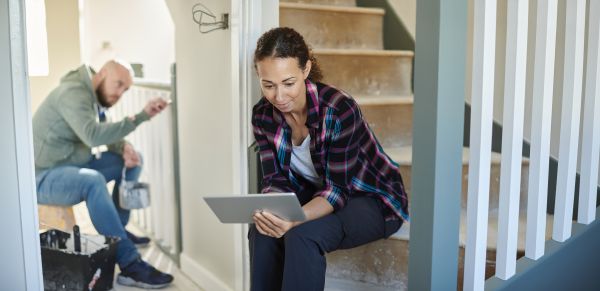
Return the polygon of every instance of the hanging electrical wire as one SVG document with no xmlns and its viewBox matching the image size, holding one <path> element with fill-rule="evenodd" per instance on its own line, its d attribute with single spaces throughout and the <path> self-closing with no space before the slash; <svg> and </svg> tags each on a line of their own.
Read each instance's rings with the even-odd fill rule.
<svg viewBox="0 0 600 291">
<path fill-rule="evenodd" d="M 215 15 L 204 5 L 200 3 L 196 3 L 192 8 L 192 13 L 193 21 L 198 24 L 201 33 L 207 33 L 215 30 L 228 28 L 228 14 L 222 14 L 222 18 L 221 21 L 217 21 Z M 208 17 L 208 21 L 206 21 Z"/>
</svg>

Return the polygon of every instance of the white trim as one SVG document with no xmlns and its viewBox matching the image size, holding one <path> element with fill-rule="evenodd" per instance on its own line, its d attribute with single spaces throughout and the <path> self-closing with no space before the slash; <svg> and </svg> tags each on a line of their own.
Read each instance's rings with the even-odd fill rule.
<svg viewBox="0 0 600 291">
<path fill-rule="evenodd" d="M 526 237 L 526 248 L 525 253 L 526 257 L 536 260 L 544 254 L 545 233 L 546 225 L 547 190 L 549 159 L 551 115 L 552 110 L 554 63 L 558 0 L 537 1 L 537 16 L 534 66 L 531 139 L 530 162 L 528 184 L 527 222 Z"/>
<path fill-rule="evenodd" d="M 232 36 L 232 90 L 234 97 L 233 108 L 234 112 L 239 112 L 239 116 L 234 116 L 234 131 L 240 134 L 234 137 L 239 153 L 234 153 L 234 169 L 239 169 L 240 184 L 235 186 L 243 195 L 248 194 L 249 180 L 248 149 L 254 140 L 250 121 L 253 104 L 260 98 L 260 90 L 253 63 L 253 55 L 258 38 L 268 29 L 278 26 L 279 20 L 279 0 L 257 1 L 231 0 L 232 12 L 231 22 Z M 250 270 L 247 235 L 248 225 L 235 225 L 234 229 L 235 261 L 236 271 L 235 286 L 236 290 L 250 290 Z"/>
<path fill-rule="evenodd" d="M 181 269 L 190 279 L 204 290 L 217 291 L 234 291 L 228 285 L 208 270 L 203 267 L 194 260 L 183 251 L 180 256 Z"/>
<path fill-rule="evenodd" d="M 493 0 L 475 0 L 474 5 L 473 62 L 472 98 L 470 141 L 471 153 L 469 163 L 467 217 L 467 242 L 465 252 L 464 284 L 463 288 L 467 291 L 484 290 L 487 241 L 489 193 L 491 157 L 491 148 L 494 84 L 496 21 L 497 2 Z"/>
<path fill-rule="evenodd" d="M 567 2 L 566 15 L 565 51 L 561 119 L 559 153 L 553 231 L 552 238 L 559 242 L 563 242 L 571 236 L 575 184 L 579 133 L 582 87 L 585 22 L 585 14 L 586 0 L 572 0 Z"/>
<path fill-rule="evenodd" d="M 600 65 L 599 54 L 600 46 L 599 42 L 600 34 L 600 1 L 590 1 L 589 12 L 588 47 L 585 96 L 584 117 L 582 136 L 581 163 L 581 173 L 578 215 L 578 222 L 582 224 L 588 224 L 595 220 L 596 212 L 596 202 L 598 174 L 598 165 L 600 145 L 600 99 L 600 86 L 598 78 L 600 77 Z"/>
<path fill-rule="evenodd" d="M 243 51 L 242 47 L 244 36 L 244 22 L 243 0 L 231 0 L 230 7 L 231 53 L 231 84 L 232 112 L 237 112 L 237 114 L 232 114 L 232 135 L 233 147 L 232 159 L 233 179 L 233 188 L 235 192 L 242 193 L 248 193 L 248 171 L 247 152 L 245 144 L 247 123 L 246 104 L 245 98 L 240 98 L 243 94 L 243 73 L 245 69 Z M 234 288 L 239 291 L 244 290 L 244 252 L 243 229 L 242 225 L 234 225 L 233 229 L 234 277 Z"/>
<path fill-rule="evenodd" d="M 24 8 L 24 0 L 8 0 L 9 16 L 11 69 L 12 73 L 13 105 L 15 133 L 14 140 L 16 148 L 17 174 L 18 180 L 20 211 L 20 222 L 22 231 L 23 257 L 27 290 L 43 290 L 43 283 L 40 244 L 39 240 L 37 202 L 34 167 L 31 106 L 29 90 L 29 82 L 27 76 L 27 56 Z"/>
<path fill-rule="evenodd" d="M 505 281 L 515 274 L 516 264 L 517 243 L 519 220 L 519 208 L 522 156 L 522 150 L 526 70 L 527 42 L 528 16 L 528 2 L 519 0 L 508 0 L 507 39 L 504 102 L 504 127 L 502 137 L 502 158 L 500 184 L 498 230 L 496 265 L 496 276 Z"/>
</svg>

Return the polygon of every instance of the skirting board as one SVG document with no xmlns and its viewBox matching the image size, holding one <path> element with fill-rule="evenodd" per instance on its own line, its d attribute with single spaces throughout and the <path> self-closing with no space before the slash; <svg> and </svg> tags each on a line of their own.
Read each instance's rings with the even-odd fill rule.
<svg viewBox="0 0 600 291">
<path fill-rule="evenodd" d="M 184 252 L 180 256 L 181 267 L 181 271 L 187 275 L 191 280 L 203 289 L 213 291 L 233 291 L 233 289 L 226 284 L 211 272 L 202 266 L 192 259 Z"/>
</svg>

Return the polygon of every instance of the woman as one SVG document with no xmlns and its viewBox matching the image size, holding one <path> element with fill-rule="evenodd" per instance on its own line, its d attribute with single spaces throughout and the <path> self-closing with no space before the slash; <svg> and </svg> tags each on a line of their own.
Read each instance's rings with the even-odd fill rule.
<svg viewBox="0 0 600 291">
<path fill-rule="evenodd" d="M 397 166 L 384 152 L 363 118 L 356 102 L 346 93 L 319 82 L 323 75 L 302 36 L 291 28 L 276 28 L 267 32 L 258 40 L 254 61 L 264 97 L 254 106 L 252 121 L 255 137 L 259 147 L 263 174 L 262 193 L 279 192 L 295 192 L 308 219 L 304 222 L 286 221 L 266 211 L 256 213 L 249 234 L 251 265 L 251 291 L 275 290 L 324 290 L 326 262 L 324 255 L 338 249 L 351 248 L 389 236 L 398 230 L 404 220 L 408 219 L 408 201 Z"/>
</svg>

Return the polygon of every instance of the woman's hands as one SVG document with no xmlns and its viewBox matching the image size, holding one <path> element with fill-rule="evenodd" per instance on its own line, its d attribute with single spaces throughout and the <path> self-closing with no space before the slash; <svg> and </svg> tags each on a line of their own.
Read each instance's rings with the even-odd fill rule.
<svg viewBox="0 0 600 291">
<path fill-rule="evenodd" d="M 290 229 L 303 223 L 302 221 L 291 222 L 282 219 L 266 211 L 257 211 L 253 217 L 257 230 L 264 235 L 276 238 L 280 238 L 286 234 Z M 315 197 L 302 207 L 307 219 L 303 222 L 309 221 L 323 217 L 333 212 L 334 210 L 330 203 L 322 197 Z"/>
<path fill-rule="evenodd" d="M 276 238 L 280 238 L 292 228 L 299 223 L 284 220 L 266 211 L 259 211 L 254 214 L 253 218 L 257 229 L 261 234 L 272 237 Z"/>
</svg>

